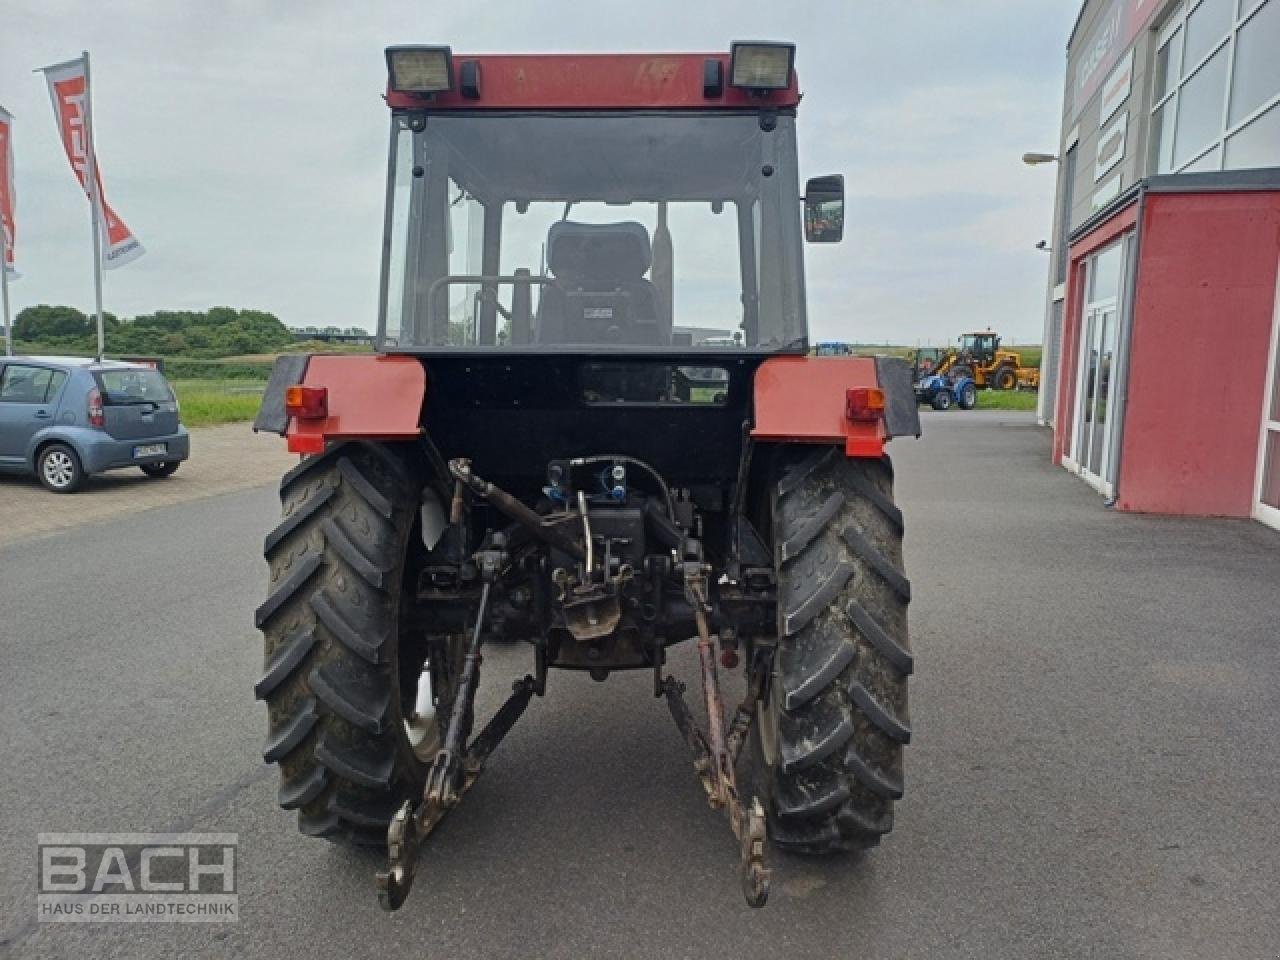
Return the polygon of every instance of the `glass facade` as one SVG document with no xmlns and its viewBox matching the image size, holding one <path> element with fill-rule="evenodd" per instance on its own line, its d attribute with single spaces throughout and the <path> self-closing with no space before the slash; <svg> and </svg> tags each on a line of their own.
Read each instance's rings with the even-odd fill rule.
<svg viewBox="0 0 1280 960">
<path fill-rule="evenodd" d="M 1280 166 L 1280 0 L 1200 0 L 1179 7 L 1166 21 L 1158 37 L 1152 75 L 1152 112 L 1149 139 L 1149 170 L 1162 173 Z"/>
</svg>

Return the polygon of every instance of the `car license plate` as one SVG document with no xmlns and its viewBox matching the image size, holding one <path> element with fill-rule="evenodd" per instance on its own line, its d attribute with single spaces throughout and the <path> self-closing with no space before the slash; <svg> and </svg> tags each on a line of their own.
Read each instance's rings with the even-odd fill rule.
<svg viewBox="0 0 1280 960">
<path fill-rule="evenodd" d="M 155 443 L 135 446 L 133 456 L 137 458 L 163 455 L 167 453 L 167 445 L 163 443 Z"/>
</svg>

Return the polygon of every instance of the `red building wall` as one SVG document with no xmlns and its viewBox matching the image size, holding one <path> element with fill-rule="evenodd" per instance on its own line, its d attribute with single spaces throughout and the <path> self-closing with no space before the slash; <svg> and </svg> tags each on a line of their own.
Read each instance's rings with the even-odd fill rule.
<svg viewBox="0 0 1280 960">
<path fill-rule="evenodd" d="M 1157 513 L 1249 517 L 1252 510 L 1257 452 L 1280 255 L 1280 192 L 1204 193 L 1146 195 L 1142 217 L 1127 396 L 1117 494 L 1120 509 Z"/>
</svg>

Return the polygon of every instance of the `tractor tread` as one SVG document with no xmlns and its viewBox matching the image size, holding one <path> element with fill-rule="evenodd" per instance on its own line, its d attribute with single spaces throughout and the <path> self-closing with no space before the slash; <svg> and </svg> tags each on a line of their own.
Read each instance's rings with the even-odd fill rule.
<svg viewBox="0 0 1280 960">
<path fill-rule="evenodd" d="M 820 624 L 813 633 L 813 642 L 802 649 L 787 648 L 781 651 L 780 674 L 786 709 L 793 710 L 813 700 L 852 662 L 856 654 L 855 646 L 827 624 Z"/>
<path fill-rule="evenodd" d="M 841 535 L 851 549 L 869 565 L 904 602 L 909 602 L 911 595 L 910 582 L 864 534 L 850 524 L 842 530 Z"/>
<path fill-rule="evenodd" d="M 298 819 L 299 828 L 300 832 L 307 836 L 329 839 L 338 839 L 343 833 L 342 823 L 338 816 L 327 812 L 316 815 L 301 809 Z"/>
<path fill-rule="evenodd" d="M 275 729 L 269 736 L 263 752 L 264 761 L 268 763 L 277 763 L 291 753 L 308 735 L 320 719 L 315 699 L 310 696 L 301 701 L 299 709 L 287 719 L 283 725 Z"/>
<path fill-rule="evenodd" d="M 358 728 L 372 734 L 382 734 L 387 728 L 387 716 L 390 700 L 390 689 L 384 689 L 381 694 L 359 689 L 353 684 L 333 678 L 321 667 L 317 667 L 310 675 L 309 680 L 311 688 L 320 702 Z"/>
<path fill-rule="evenodd" d="M 331 743 L 331 738 L 327 732 L 320 737 L 315 747 L 314 755 L 317 762 L 340 777 L 371 789 L 383 791 L 390 789 L 395 762 L 394 754 L 388 750 L 385 756 L 378 757 L 372 750 L 343 749 L 335 743 Z"/>
<path fill-rule="evenodd" d="M 818 780 L 803 781 L 799 779 L 787 789 L 780 792 L 777 798 L 777 815 L 782 818 L 804 818 L 817 816 L 838 809 L 850 796 L 850 788 L 837 777 L 828 777 Z"/>
<path fill-rule="evenodd" d="M 324 561 L 319 553 L 311 553 L 302 560 L 289 575 L 284 578 L 263 604 L 259 606 L 255 614 L 255 622 L 258 629 L 263 629 L 267 624 L 298 592 L 302 590 L 323 565 Z"/>
<path fill-rule="evenodd" d="M 854 565 L 851 561 L 843 559 L 810 588 L 804 590 L 794 587 L 788 590 L 779 589 L 779 600 L 786 603 L 782 616 L 782 634 L 790 637 L 810 624 L 820 611 L 825 609 L 838 597 L 854 571 Z M 790 597 L 793 592 L 800 595 Z"/>
<path fill-rule="evenodd" d="M 818 510 L 800 522 L 789 536 L 780 545 L 780 559 L 784 562 L 794 559 L 828 526 L 831 521 L 841 510 L 844 504 L 844 496 L 837 491 L 832 493 Z"/>
<path fill-rule="evenodd" d="M 368 663 L 375 666 L 386 660 L 385 644 L 381 637 L 375 641 L 367 640 L 349 624 L 337 607 L 322 590 L 311 596 L 309 604 L 319 623 L 342 645 Z"/>
<path fill-rule="evenodd" d="M 392 796 L 383 797 L 373 801 L 364 796 L 354 796 L 343 791 L 338 791 L 329 796 L 328 809 L 345 823 L 355 827 L 381 831 L 384 836 L 392 818 L 403 802 Z"/>
<path fill-rule="evenodd" d="M 872 504 L 881 512 L 897 534 L 901 535 L 904 530 L 903 514 L 890 497 L 860 474 L 851 472 L 846 474 L 846 484 L 861 497 Z"/>
<path fill-rule="evenodd" d="M 296 810 L 301 833 L 352 844 L 385 844 L 387 822 L 400 803 L 420 797 L 428 767 L 411 751 L 401 723 L 401 692 L 395 667 L 404 561 L 417 507 L 417 488 L 399 450 L 388 444 L 353 442 L 336 444 L 321 455 L 306 458 L 282 479 L 280 494 L 285 517 L 263 543 L 273 578 L 268 599 L 258 608 L 257 621 L 264 634 L 266 669 L 254 692 L 267 702 L 270 730 L 263 757 L 282 768 L 277 800 L 284 808 Z"/>
<path fill-rule="evenodd" d="M 312 801 L 323 791 L 328 781 L 328 773 L 323 767 L 311 767 L 299 776 L 290 780 L 283 777 L 278 792 L 278 802 L 281 807 L 288 810 L 297 809 Z"/>
<path fill-rule="evenodd" d="M 338 459 L 338 470 L 344 482 L 354 489 L 377 513 L 387 520 L 391 520 L 394 514 L 394 506 L 390 498 L 376 488 L 347 455 Z"/>
<path fill-rule="evenodd" d="M 831 461 L 835 455 L 835 448 L 829 447 L 817 447 L 813 451 L 786 470 L 777 484 L 777 492 L 780 497 L 784 497 L 790 494 L 800 487 L 814 472 Z"/>
<path fill-rule="evenodd" d="M 911 738 L 911 728 L 899 719 L 894 713 L 879 702 L 856 677 L 850 684 L 848 692 L 850 699 L 872 723 L 888 736 L 903 744 L 909 743 Z"/>
<path fill-rule="evenodd" d="M 355 537 L 351 536 L 339 521 L 332 517 L 323 522 L 322 527 L 327 545 L 333 549 L 349 568 L 372 588 L 380 590 L 385 587 L 387 570 L 372 559 L 360 548 Z"/>
<path fill-rule="evenodd" d="M 842 709 L 835 710 L 819 708 L 784 719 L 783 727 L 790 735 L 785 737 L 781 749 L 781 765 L 785 773 L 793 773 L 810 768 L 836 753 L 853 737 L 855 730 L 853 722 L 848 712 Z"/>
<path fill-rule="evenodd" d="M 286 635 L 285 641 L 272 655 L 266 666 L 264 675 L 254 687 L 256 699 L 265 700 L 298 669 L 310 653 L 317 639 L 313 627 L 292 630 Z"/>
<path fill-rule="evenodd" d="M 886 799 L 899 799 L 903 796 L 904 790 L 901 780 L 891 776 L 873 766 L 854 748 L 846 752 L 845 761 L 848 768 L 852 770 L 858 781 L 870 791 Z"/>
<path fill-rule="evenodd" d="M 893 825 L 893 802 L 903 796 L 902 751 L 911 738 L 905 685 L 914 665 L 906 635 L 910 584 L 901 568 L 903 518 L 892 497 L 893 474 L 889 459 L 849 459 L 834 448 L 786 450 L 772 490 L 773 538 L 778 588 L 778 643 L 773 694 L 779 697 L 770 720 L 763 711 L 752 735 L 752 754 L 774 844 L 796 852 L 812 854 L 861 850 L 876 846 Z M 765 756 L 762 723 L 771 723 L 776 752 Z"/>
<path fill-rule="evenodd" d="M 329 466 L 338 455 L 338 448 L 332 448 L 322 454 L 304 456 L 299 463 L 284 474 L 281 480 L 279 489 L 282 501 L 286 500 L 293 485 L 301 478 Z"/>
<path fill-rule="evenodd" d="M 865 608 L 852 598 L 844 608 L 845 614 L 861 634 L 878 651 L 902 674 L 909 675 L 914 671 L 914 658 L 911 652 L 888 633 Z"/>
<path fill-rule="evenodd" d="M 264 553 L 270 553 L 287 537 L 305 523 L 327 503 L 336 494 L 336 487 L 324 486 L 317 492 L 295 507 L 291 513 L 266 536 L 264 543 Z"/>
</svg>

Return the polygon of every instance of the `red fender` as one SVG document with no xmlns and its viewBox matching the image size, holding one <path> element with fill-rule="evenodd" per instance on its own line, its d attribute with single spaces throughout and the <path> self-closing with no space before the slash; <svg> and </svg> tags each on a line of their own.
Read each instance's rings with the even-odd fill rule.
<svg viewBox="0 0 1280 960">
<path fill-rule="evenodd" d="M 847 393 L 851 387 L 880 388 L 876 359 L 867 357 L 780 356 L 767 359 L 759 366 L 754 379 L 755 425 L 751 433 L 756 440 L 809 443 L 842 444 L 848 457 L 880 458 L 889 437 L 883 417 L 868 421 L 850 419 L 847 413 Z"/>
<path fill-rule="evenodd" d="M 425 369 L 416 357 L 369 355 L 313 355 L 308 360 L 302 384 L 326 388 L 328 409 L 336 412 L 322 419 L 301 419 L 290 416 L 286 434 L 288 450 L 294 453 L 323 453 L 326 443 L 343 439 L 400 440 L 415 438 L 421 434 L 421 412 L 426 389 Z"/>
</svg>

